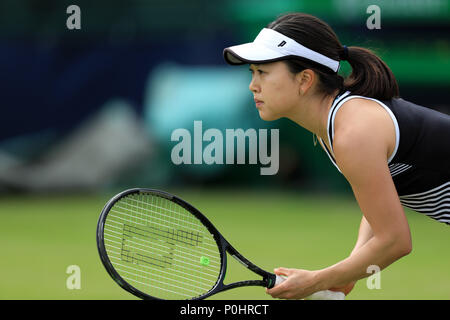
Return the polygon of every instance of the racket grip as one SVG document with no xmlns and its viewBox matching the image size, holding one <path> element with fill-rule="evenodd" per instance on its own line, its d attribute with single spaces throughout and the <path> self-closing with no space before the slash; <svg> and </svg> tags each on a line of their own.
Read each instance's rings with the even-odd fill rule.
<svg viewBox="0 0 450 320">
<path fill-rule="evenodd" d="M 304 299 L 305 300 L 344 300 L 346 295 L 342 292 L 337 292 L 329 290 L 326 290 L 322 291 L 316 292 L 309 296 Z M 275 287 L 276 286 L 280 284 L 286 280 L 286 278 L 278 275 L 276 275 Z"/>
</svg>

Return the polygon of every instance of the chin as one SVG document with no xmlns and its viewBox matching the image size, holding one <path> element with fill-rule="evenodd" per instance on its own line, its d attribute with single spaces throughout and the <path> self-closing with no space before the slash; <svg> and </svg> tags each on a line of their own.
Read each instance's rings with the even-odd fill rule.
<svg viewBox="0 0 450 320">
<path fill-rule="evenodd" d="M 259 113 L 260 118 L 265 121 L 272 121 L 280 119 L 280 117 L 276 115 L 266 112 L 260 110 Z"/>
</svg>

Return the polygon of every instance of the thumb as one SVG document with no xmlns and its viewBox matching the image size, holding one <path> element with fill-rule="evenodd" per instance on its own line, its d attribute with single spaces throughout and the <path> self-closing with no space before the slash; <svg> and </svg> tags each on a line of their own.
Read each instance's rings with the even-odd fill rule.
<svg viewBox="0 0 450 320">
<path fill-rule="evenodd" d="M 288 276 L 292 273 L 292 269 L 280 267 L 275 269 L 274 268 L 274 273 L 277 275 L 281 275 Z"/>
</svg>

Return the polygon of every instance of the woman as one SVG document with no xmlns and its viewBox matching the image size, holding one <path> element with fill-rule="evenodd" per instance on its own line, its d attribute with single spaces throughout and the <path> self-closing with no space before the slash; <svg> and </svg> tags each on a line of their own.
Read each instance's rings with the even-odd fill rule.
<svg viewBox="0 0 450 320">
<path fill-rule="evenodd" d="M 317 291 L 329 289 L 349 293 L 357 280 L 368 276 L 367 267 L 376 264 L 381 270 L 412 251 L 412 247 L 409 227 L 402 205 L 413 209 L 443 223 L 450 224 L 450 116 L 414 104 L 399 98 L 399 90 L 394 75 L 385 63 L 368 49 L 342 46 L 331 28 L 318 18 L 305 14 L 295 13 L 282 16 L 262 30 L 254 42 L 227 48 L 223 51 L 225 59 L 231 65 L 249 64 L 252 78 L 249 88 L 252 92 L 260 117 L 264 120 L 274 120 L 284 117 L 290 119 L 314 134 L 332 162 L 349 182 L 363 214 L 356 244 L 349 257 L 325 269 L 312 271 L 282 268 L 275 269 L 275 274 L 287 276 L 287 280 L 266 292 L 276 298 L 298 299 L 303 298 Z M 337 74 L 342 60 L 348 61 L 353 71 L 346 79 Z"/>
</svg>

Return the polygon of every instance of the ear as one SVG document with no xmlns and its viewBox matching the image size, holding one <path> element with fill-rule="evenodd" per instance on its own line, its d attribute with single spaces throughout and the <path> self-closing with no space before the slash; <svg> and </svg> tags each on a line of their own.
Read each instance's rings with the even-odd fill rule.
<svg viewBox="0 0 450 320">
<path fill-rule="evenodd" d="M 316 76 L 315 72 L 310 69 L 305 69 L 296 75 L 296 78 L 298 82 L 299 86 L 299 92 L 300 94 L 304 94 L 309 91 L 315 81 L 316 77 Z"/>
</svg>

